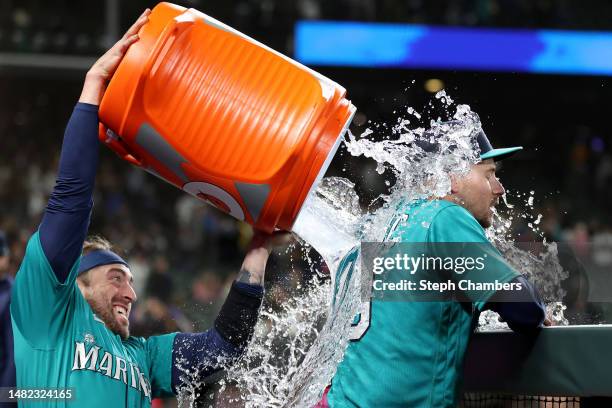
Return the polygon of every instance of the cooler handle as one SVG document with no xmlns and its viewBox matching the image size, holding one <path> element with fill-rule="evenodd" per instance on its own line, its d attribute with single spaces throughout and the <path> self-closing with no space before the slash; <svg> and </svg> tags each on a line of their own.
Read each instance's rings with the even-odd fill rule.
<svg viewBox="0 0 612 408">
<path fill-rule="evenodd" d="M 196 17 L 188 9 L 185 12 L 171 20 L 166 26 L 157 41 L 144 66 L 143 73 L 145 74 L 140 77 L 138 85 L 139 89 L 141 87 L 146 76 L 148 76 L 154 64 L 159 60 L 160 55 L 164 50 L 164 55 L 169 49 L 166 45 L 170 39 L 181 33 L 196 22 Z"/>
</svg>

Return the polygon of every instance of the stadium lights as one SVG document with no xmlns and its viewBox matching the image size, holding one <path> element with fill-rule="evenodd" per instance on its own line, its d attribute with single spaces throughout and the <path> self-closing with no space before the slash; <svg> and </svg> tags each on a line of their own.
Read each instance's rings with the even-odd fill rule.
<svg viewBox="0 0 612 408">
<path fill-rule="evenodd" d="M 299 21 L 295 27 L 295 57 L 304 64 L 314 66 L 347 66 L 358 67 L 435 69 L 570 74 L 593 75 L 612 75 L 612 32 L 595 32 L 559 30 L 492 29 L 448 27 L 405 24 L 322 21 Z"/>
</svg>

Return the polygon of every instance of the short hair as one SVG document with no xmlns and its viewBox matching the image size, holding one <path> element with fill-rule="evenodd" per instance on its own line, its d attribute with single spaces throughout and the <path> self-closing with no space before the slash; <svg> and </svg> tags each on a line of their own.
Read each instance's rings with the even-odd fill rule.
<svg viewBox="0 0 612 408">
<path fill-rule="evenodd" d="M 83 245 L 83 255 L 87 255 L 89 253 L 97 250 L 101 250 L 114 251 L 112 244 L 108 240 L 101 236 L 98 235 L 88 236 Z"/>
<path fill-rule="evenodd" d="M 88 236 L 83 245 L 82 255 L 86 255 L 91 252 L 99 250 L 115 251 L 112 245 L 108 240 L 101 236 L 98 235 Z M 89 269 L 76 277 L 88 286 L 90 282 L 89 277 Z"/>
</svg>

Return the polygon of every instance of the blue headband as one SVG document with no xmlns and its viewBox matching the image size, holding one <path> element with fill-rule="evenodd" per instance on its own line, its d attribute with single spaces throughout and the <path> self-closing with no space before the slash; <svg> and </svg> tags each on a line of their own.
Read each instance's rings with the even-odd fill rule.
<svg viewBox="0 0 612 408">
<path fill-rule="evenodd" d="M 128 265 L 126 261 L 118 255 L 111 251 L 105 250 L 95 250 L 81 257 L 81 259 L 78 271 L 78 275 L 91 269 L 98 266 L 113 264 L 122 264 L 128 267 Z"/>
</svg>

